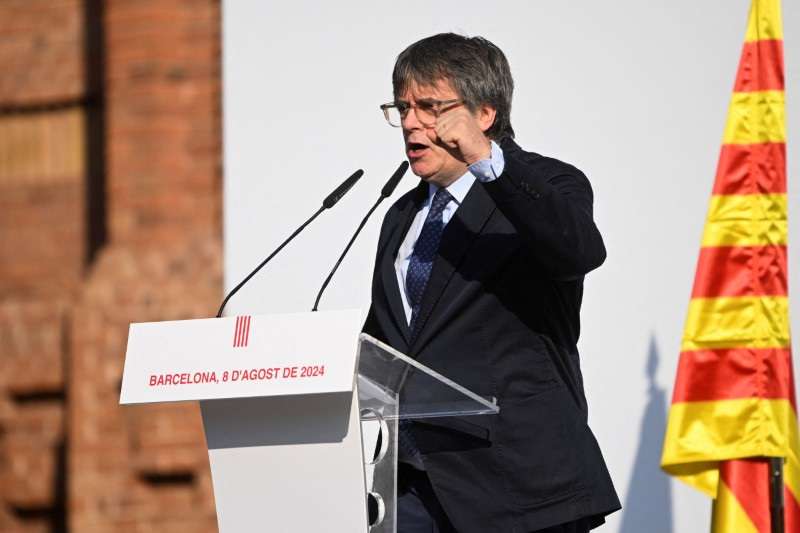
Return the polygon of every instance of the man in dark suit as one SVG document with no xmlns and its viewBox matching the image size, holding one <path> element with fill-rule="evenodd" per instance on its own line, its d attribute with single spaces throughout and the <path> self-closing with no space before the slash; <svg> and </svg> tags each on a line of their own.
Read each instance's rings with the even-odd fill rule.
<svg viewBox="0 0 800 533">
<path fill-rule="evenodd" d="M 400 53 L 393 72 L 394 102 L 381 106 L 389 123 L 402 129 L 408 160 L 421 183 L 389 208 L 381 228 L 373 280 L 372 304 L 364 330 L 480 395 L 498 398 L 499 415 L 432 419 L 402 425 L 398 489 L 398 530 L 402 532 L 585 532 L 598 525 L 620 506 L 598 445 L 587 424 L 587 408 L 576 345 L 584 275 L 604 262 L 606 249 L 592 218 L 593 193 L 585 174 L 569 164 L 520 149 L 513 140 L 510 116 L 513 82 L 504 53 L 485 39 L 443 33 L 421 40 Z M 403 393 L 419 394 L 412 375 Z"/>
</svg>

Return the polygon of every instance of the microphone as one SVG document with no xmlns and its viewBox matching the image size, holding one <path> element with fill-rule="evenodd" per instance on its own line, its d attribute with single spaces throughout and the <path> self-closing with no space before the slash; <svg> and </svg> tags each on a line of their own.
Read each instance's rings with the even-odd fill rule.
<svg viewBox="0 0 800 533">
<path fill-rule="evenodd" d="M 392 194 L 407 170 L 409 165 L 408 161 L 403 161 L 381 190 L 381 198 L 378 202 L 385 198 L 388 198 Z"/>
<path fill-rule="evenodd" d="M 307 226 L 325 210 L 332 207 L 347 193 L 362 176 L 364 172 L 362 169 L 358 169 L 324 199 L 322 206 L 307 220 L 297 229 L 265 259 L 238 284 L 229 292 L 223 300 L 216 316 L 217 318 L 221 317 L 225 306 L 232 296 L 238 292 L 244 285 Z"/>
<path fill-rule="evenodd" d="M 363 170 L 359 169 L 349 177 L 324 199 L 322 204 L 324 209 L 330 209 L 346 194 L 363 175 Z"/>
<path fill-rule="evenodd" d="M 389 179 L 381 190 L 380 196 L 373 206 L 369 210 L 359 225 L 356 231 L 337 260 L 332 270 L 323 283 L 317 295 L 312 311 L 317 311 L 319 302 L 324 291 L 349 250 L 369 218 L 382 201 L 387 198 L 392 194 L 409 167 L 408 161 L 403 161 Z"/>
</svg>

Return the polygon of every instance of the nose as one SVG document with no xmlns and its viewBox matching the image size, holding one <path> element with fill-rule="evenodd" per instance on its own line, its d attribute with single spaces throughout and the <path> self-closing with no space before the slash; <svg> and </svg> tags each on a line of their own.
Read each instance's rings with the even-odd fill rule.
<svg viewBox="0 0 800 533">
<path fill-rule="evenodd" d="M 418 120 L 415 107 L 411 107 L 406 114 L 401 120 L 401 125 L 403 130 L 410 131 L 423 128 L 422 123 Z"/>
</svg>

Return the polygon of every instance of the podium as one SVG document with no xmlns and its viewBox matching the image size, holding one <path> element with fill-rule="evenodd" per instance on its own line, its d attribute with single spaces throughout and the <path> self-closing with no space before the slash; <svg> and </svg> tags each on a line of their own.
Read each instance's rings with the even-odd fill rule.
<svg viewBox="0 0 800 533">
<path fill-rule="evenodd" d="M 360 332 L 363 317 L 359 310 L 252 316 L 131 324 L 119 403 L 127 405 L 175 401 L 199 401 L 209 456 L 219 529 L 223 533 L 262 532 L 395 532 L 396 472 L 398 421 L 450 416 L 493 415 L 500 411 L 494 398 L 481 397 L 377 340 Z"/>
</svg>

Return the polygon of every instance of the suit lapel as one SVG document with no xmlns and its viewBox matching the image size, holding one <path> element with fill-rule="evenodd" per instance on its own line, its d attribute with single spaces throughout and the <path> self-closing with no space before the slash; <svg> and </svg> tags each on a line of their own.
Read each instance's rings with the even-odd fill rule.
<svg viewBox="0 0 800 533">
<path fill-rule="evenodd" d="M 381 260 L 381 275 L 389 307 L 397 327 L 403 336 L 407 345 L 410 345 L 411 333 L 407 321 L 400 293 L 395 266 L 395 262 L 399 248 L 416 214 L 427 196 L 428 184 L 421 180 L 414 194 L 413 201 L 408 203 L 398 214 L 396 229 L 389 238 L 386 248 Z"/>
<path fill-rule="evenodd" d="M 436 258 L 423 297 L 413 337 L 410 344 L 412 354 L 425 344 L 430 335 L 436 329 L 429 327 L 431 316 L 449 283 L 456 268 L 460 265 L 471 245 L 481 232 L 496 208 L 494 203 L 480 184 L 475 182 L 454 215 L 445 228 Z"/>
</svg>

